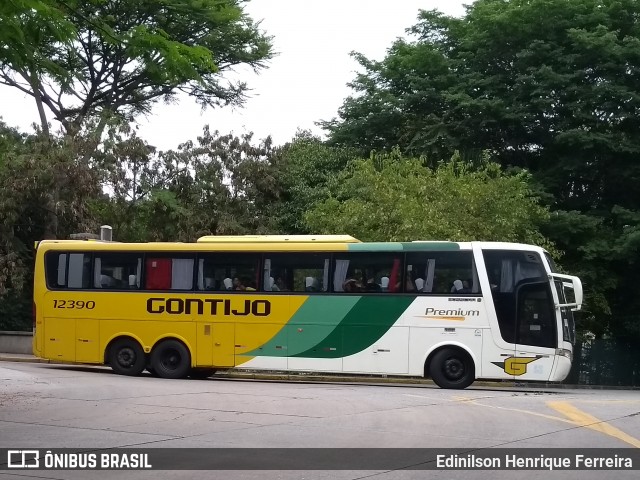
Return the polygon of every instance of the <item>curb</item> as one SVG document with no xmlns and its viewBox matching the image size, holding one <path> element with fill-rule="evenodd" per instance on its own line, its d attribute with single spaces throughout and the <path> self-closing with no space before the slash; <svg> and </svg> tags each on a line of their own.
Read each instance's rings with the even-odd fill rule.
<svg viewBox="0 0 640 480">
<path fill-rule="evenodd" d="M 0 361 L 10 362 L 31 363 L 56 363 L 48 359 L 44 359 L 35 357 L 20 355 L 0 354 Z"/>
</svg>

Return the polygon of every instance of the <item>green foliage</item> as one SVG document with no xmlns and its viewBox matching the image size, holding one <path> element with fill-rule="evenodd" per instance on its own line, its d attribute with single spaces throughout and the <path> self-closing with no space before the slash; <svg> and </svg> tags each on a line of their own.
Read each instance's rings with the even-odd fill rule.
<svg viewBox="0 0 640 480">
<path fill-rule="evenodd" d="M 22 290 L 31 280 L 31 265 L 29 258 L 35 241 L 41 240 L 44 235 L 44 225 L 48 212 L 46 208 L 49 193 L 56 188 L 60 188 L 61 194 L 56 200 L 61 233 L 66 236 L 79 228 L 94 229 L 95 225 L 87 211 L 87 201 L 96 195 L 99 188 L 98 180 L 91 167 L 82 160 L 84 144 L 63 139 L 56 141 L 41 135 L 24 136 L 0 123 L 0 191 L 5 192 L 0 198 L 0 247 L 2 251 L 0 258 L 0 295 L 7 289 Z"/>
<path fill-rule="evenodd" d="M 3 193 L 0 200 L 0 329 L 28 329 L 31 325 L 31 296 L 33 280 L 33 244 L 44 237 L 44 224 L 49 212 L 46 207 L 50 192 L 59 187 L 60 195 L 56 197 L 60 233 L 66 237 L 71 233 L 79 231 L 95 231 L 97 224 L 88 212 L 87 203 L 99 193 L 99 183 L 96 174 L 83 159 L 86 144 L 68 139 L 54 139 L 41 135 L 23 135 L 0 122 L 0 189 Z"/>
<path fill-rule="evenodd" d="M 29 287 L 27 291 L 19 291 L 9 290 L 0 296 L 0 331 L 31 331 L 33 326 L 32 309 L 32 289 Z"/>
<path fill-rule="evenodd" d="M 284 233 L 318 233 L 309 231 L 303 217 L 305 213 L 317 203 L 326 199 L 330 193 L 330 186 L 336 182 L 336 177 L 356 155 L 352 149 L 339 148 L 327 146 L 318 138 L 313 136 L 306 132 L 300 132 L 291 142 L 276 150 L 271 157 L 270 162 L 275 170 L 274 174 L 277 179 L 278 193 L 272 208 L 273 215 L 277 220 L 277 229 Z"/>
<path fill-rule="evenodd" d="M 176 149 L 157 153 L 140 139 L 128 132 L 113 132 L 98 158 L 104 176 L 106 189 L 113 195 L 96 200 L 93 205 L 95 215 L 113 226 L 115 238 L 121 241 L 194 241 L 200 236 L 208 234 L 229 234 L 266 233 L 273 230 L 274 218 L 268 208 L 277 196 L 277 185 L 273 169 L 268 161 L 273 151 L 269 138 L 254 146 L 251 136 L 220 135 L 206 128 L 196 142 L 186 142 Z"/>
<path fill-rule="evenodd" d="M 396 151 L 391 154 L 374 156 L 366 160 L 356 160 L 340 174 L 329 198 L 308 212 L 305 218 L 310 229 L 319 233 L 340 233 L 351 234 L 362 240 L 373 241 L 445 240 L 460 241 L 483 240 L 523 242 L 551 246 L 538 231 L 539 224 L 547 220 L 549 214 L 531 195 L 528 174 L 504 175 L 497 164 L 488 161 L 477 167 L 462 161 L 456 156 L 449 162 L 442 162 L 434 169 L 426 168 L 422 159 L 404 158 Z"/>
</svg>

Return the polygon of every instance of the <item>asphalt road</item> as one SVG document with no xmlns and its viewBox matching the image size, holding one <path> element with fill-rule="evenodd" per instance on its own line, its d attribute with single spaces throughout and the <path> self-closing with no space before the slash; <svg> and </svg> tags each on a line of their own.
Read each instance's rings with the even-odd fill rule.
<svg viewBox="0 0 640 480">
<path fill-rule="evenodd" d="M 467 451 L 491 447 L 516 448 L 640 448 L 640 392 L 624 390 L 543 390 L 476 387 L 461 391 L 443 390 L 426 385 L 315 383 L 226 379 L 190 380 L 166 380 L 145 376 L 137 378 L 117 376 L 108 369 L 45 364 L 0 362 L 0 448 L 75 448 L 103 450 L 120 447 L 139 448 L 239 447 L 246 448 L 306 447 L 311 448 L 463 448 Z M 381 471 L 164 471 L 142 472 L 103 471 L 41 471 L 0 472 L 0 478 L 14 479 L 35 478 L 43 479 L 128 478 L 321 479 L 474 479 L 478 478 L 505 479 L 557 478 L 562 479 L 638 479 L 640 471 L 532 471 L 522 470 L 480 471 L 443 470 Z"/>
</svg>

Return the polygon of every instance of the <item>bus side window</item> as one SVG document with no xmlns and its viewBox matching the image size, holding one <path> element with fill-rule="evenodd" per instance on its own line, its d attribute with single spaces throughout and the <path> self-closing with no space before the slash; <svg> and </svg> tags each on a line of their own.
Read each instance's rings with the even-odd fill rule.
<svg viewBox="0 0 640 480">
<path fill-rule="evenodd" d="M 119 290 L 130 289 L 139 289 L 142 270 L 142 258 L 141 254 L 133 253 L 119 253 L 102 253 L 96 254 L 94 261 L 94 288 L 101 289 L 115 289 Z"/>
<path fill-rule="evenodd" d="M 61 253 L 53 251 L 45 253 L 45 269 L 46 279 L 48 287 L 53 289 L 66 287 L 66 275 L 67 253 Z"/>
<path fill-rule="evenodd" d="M 329 255 L 325 253 L 316 253 L 294 252 L 285 254 L 279 253 L 272 253 L 266 254 L 263 266 L 263 290 L 275 292 L 289 291 L 302 292 L 324 292 L 328 291 Z"/>
<path fill-rule="evenodd" d="M 85 289 L 90 287 L 91 254 L 68 252 L 61 253 L 57 252 L 48 252 L 45 257 L 45 271 L 48 287 L 54 289 Z"/>
<path fill-rule="evenodd" d="M 145 263 L 145 290 L 192 290 L 193 284 L 195 258 L 191 255 L 182 255 L 178 254 L 173 256 L 164 256 L 156 255 L 152 256 L 147 256 Z M 213 280 L 209 279 L 211 285 Z M 130 287 L 134 286 L 130 282 Z"/>
<path fill-rule="evenodd" d="M 259 273 L 260 255 L 253 253 L 209 253 L 199 255 L 197 271 L 197 291 L 256 291 L 260 282 Z"/>
<path fill-rule="evenodd" d="M 332 279 L 334 292 L 347 293 L 384 293 L 398 291 L 396 285 L 399 281 L 401 269 L 401 256 L 394 253 L 380 252 L 364 253 L 340 253 L 335 255 Z"/>
<path fill-rule="evenodd" d="M 473 260 L 473 255 L 471 251 L 436 251 L 432 252 L 417 252 L 407 254 L 407 267 L 405 273 L 405 280 L 402 285 L 406 292 L 413 292 L 431 294 L 453 294 L 457 295 L 480 294 L 480 289 L 477 274 Z"/>
</svg>

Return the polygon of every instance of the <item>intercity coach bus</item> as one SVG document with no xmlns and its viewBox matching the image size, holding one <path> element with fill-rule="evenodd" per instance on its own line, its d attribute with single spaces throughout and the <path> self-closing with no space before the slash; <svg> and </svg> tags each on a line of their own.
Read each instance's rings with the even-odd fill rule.
<svg viewBox="0 0 640 480">
<path fill-rule="evenodd" d="M 575 337 L 573 312 L 582 306 L 582 284 L 577 277 L 556 273 L 551 258 L 542 248 L 522 244 L 483 242 L 440 242 L 364 243 L 347 235 L 321 236 L 206 236 L 193 243 L 127 243 L 73 240 L 44 240 L 37 244 L 34 293 L 34 355 L 62 362 L 110 365 L 117 374 L 140 375 L 145 369 L 160 378 L 209 377 L 218 369 L 240 368 L 269 370 L 429 377 L 442 388 L 467 388 L 475 379 L 561 381 L 569 374 Z"/>
</svg>

